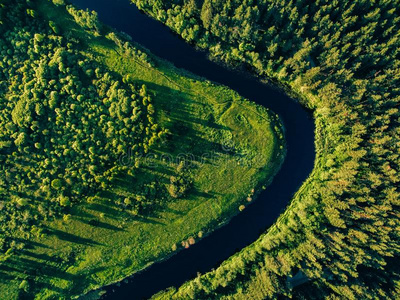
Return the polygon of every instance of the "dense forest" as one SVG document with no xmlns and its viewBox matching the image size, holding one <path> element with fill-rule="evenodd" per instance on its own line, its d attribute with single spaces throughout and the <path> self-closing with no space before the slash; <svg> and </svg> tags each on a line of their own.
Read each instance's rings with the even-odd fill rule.
<svg viewBox="0 0 400 300">
<path fill-rule="evenodd" d="M 398 298 L 400 291 L 399 175 L 400 131 L 399 123 L 400 81 L 400 6 L 398 1 L 328 1 L 204 0 L 181 0 L 167 1 L 133 0 L 138 7 L 170 27 L 189 42 L 209 51 L 212 58 L 252 72 L 261 78 L 276 81 L 297 95 L 302 103 L 313 110 L 316 124 L 317 159 L 314 172 L 295 196 L 287 211 L 260 239 L 225 262 L 218 268 L 187 283 L 177 290 L 172 289 L 155 297 L 183 299 L 261 299 L 285 296 L 303 299 L 317 298 L 348 299 Z"/>
<path fill-rule="evenodd" d="M 63 38 L 54 22 L 47 25 L 35 20 L 35 11 L 26 7 L 25 1 L 19 1 L 12 6 L 4 4 L 0 60 L 1 99 L 0 106 L 0 154 L 1 166 L 0 189 L 2 213 L 0 217 L 3 232 L 26 231 L 38 220 L 45 220 L 63 213 L 66 208 L 82 200 L 82 195 L 100 187 L 106 188 L 114 176 L 124 168 L 117 161 L 129 148 L 136 157 L 145 152 L 164 133 L 153 120 L 154 108 L 144 85 L 139 87 L 120 80 L 106 70 L 99 64 L 80 53 L 75 40 Z M 90 29 L 97 30 L 96 19 L 87 14 L 80 17 Z M 9 248 L 7 241 L 3 241 L 0 248 Z"/>
</svg>

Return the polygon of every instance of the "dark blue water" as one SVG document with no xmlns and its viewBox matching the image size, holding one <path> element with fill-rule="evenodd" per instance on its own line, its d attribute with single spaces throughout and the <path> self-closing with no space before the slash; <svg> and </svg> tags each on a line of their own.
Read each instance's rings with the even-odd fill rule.
<svg viewBox="0 0 400 300">
<path fill-rule="evenodd" d="M 132 36 L 133 40 L 144 46 L 156 55 L 172 62 L 179 68 L 183 68 L 208 79 L 225 85 L 235 90 L 245 97 L 278 113 L 285 125 L 288 151 L 284 164 L 271 185 L 259 195 L 258 199 L 226 225 L 186 250 L 180 252 L 166 261 L 152 265 L 144 271 L 131 277 L 128 283 L 121 283 L 120 287 L 113 285 L 105 288 L 108 292 L 105 298 L 112 299 L 138 299 L 147 298 L 159 291 L 171 286 L 179 286 L 186 281 L 196 276 L 198 272 L 205 273 L 218 265 L 233 254 L 256 240 L 276 219 L 283 212 L 293 195 L 310 173 L 313 167 L 315 157 L 314 138 L 314 124 L 310 114 L 302 106 L 279 90 L 263 84 L 253 78 L 231 71 L 208 60 L 206 54 L 197 51 L 160 23 L 143 14 L 127 0 L 72 0 L 77 6 L 97 11 L 101 21 Z"/>
</svg>

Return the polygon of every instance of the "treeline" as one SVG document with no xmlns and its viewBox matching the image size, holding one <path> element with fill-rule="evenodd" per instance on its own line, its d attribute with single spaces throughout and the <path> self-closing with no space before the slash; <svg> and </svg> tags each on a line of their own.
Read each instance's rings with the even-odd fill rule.
<svg viewBox="0 0 400 300">
<path fill-rule="evenodd" d="M 0 212 L 0 260 L 5 259 L 18 247 L 13 238 L 21 235 L 40 234 L 40 220 L 47 220 L 66 214 L 70 206 L 86 201 L 86 197 L 101 189 L 108 190 L 114 178 L 122 172 L 135 172 L 132 168 L 124 166 L 119 162 L 121 155 L 128 153 L 133 154 L 134 167 L 138 167 L 139 156 L 146 153 L 152 145 L 163 139 L 166 133 L 155 121 L 155 112 L 151 94 L 144 85 L 135 85 L 130 80 L 111 73 L 92 58 L 90 53 L 83 53 L 79 41 L 60 34 L 61 28 L 52 21 L 48 22 L 37 14 L 31 1 L 19 0 L 15 1 L 3 1 L 0 5 L 3 23 L 0 28 Z M 71 7 L 67 8 L 79 23 L 92 30 L 100 31 L 97 21 L 95 15 L 85 12 L 79 13 Z M 125 201 L 138 212 L 144 206 L 151 206 L 150 199 L 136 198 Z"/>
<path fill-rule="evenodd" d="M 286 212 L 268 232 L 252 245 L 222 264 L 219 268 L 185 284 L 177 291 L 172 290 L 158 297 L 202 299 L 220 298 L 229 299 L 260 299 L 284 296 L 299 298 L 395 298 L 399 296 L 400 204 L 399 182 L 400 148 L 399 110 L 400 90 L 400 7 L 398 1 L 298 1 L 232 0 L 228 1 L 210 0 L 183 0 L 167 1 L 133 0 L 137 6 L 166 24 L 188 41 L 209 50 L 212 56 L 237 67 L 242 66 L 261 76 L 275 79 L 298 94 L 303 103 L 315 111 L 317 158 L 314 172 L 297 194 Z"/>
</svg>

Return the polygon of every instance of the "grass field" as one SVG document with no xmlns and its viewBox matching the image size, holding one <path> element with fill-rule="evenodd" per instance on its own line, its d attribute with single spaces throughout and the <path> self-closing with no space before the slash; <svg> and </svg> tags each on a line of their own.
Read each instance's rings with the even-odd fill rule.
<svg viewBox="0 0 400 300">
<path fill-rule="evenodd" d="M 57 7 L 47 0 L 40 0 L 36 6 L 40 16 L 54 21 L 66 32 L 81 41 L 82 53 L 95 59 L 108 67 L 110 71 L 139 85 L 146 84 L 153 96 L 153 102 L 157 116 L 157 123 L 171 131 L 172 137 L 168 145 L 152 149 L 149 156 L 142 159 L 140 169 L 131 175 L 125 174 L 116 179 L 112 188 L 89 196 L 84 203 L 71 209 L 69 217 L 45 224 L 46 230 L 40 237 L 31 237 L 19 254 L 0 266 L 0 299 L 15 299 L 24 294 L 18 287 L 24 278 L 29 282 L 29 295 L 35 295 L 36 299 L 68 299 L 104 285 L 120 280 L 189 245 L 225 222 L 239 211 L 239 207 L 246 204 L 256 190 L 267 184 L 279 168 L 284 156 L 283 129 L 276 115 L 242 98 L 235 92 L 178 69 L 169 63 L 150 55 L 156 67 L 149 67 L 132 55 L 123 54 L 115 43 L 101 36 L 95 36 L 79 27 L 68 14 L 63 6 Z M 145 215 L 136 215 L 114 204 L 114 197 L 135 194 L 155 181 L 167 184 L 177 165 L 182 154 L 191 158 L 190 176 L 193 180 L 193 187 L 184 198 L 166 202 Z"/>
</svg>

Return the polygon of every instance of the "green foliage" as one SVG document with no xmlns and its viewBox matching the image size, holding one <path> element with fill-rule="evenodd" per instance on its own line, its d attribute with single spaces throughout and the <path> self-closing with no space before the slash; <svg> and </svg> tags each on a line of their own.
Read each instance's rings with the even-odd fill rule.
<svg viewBox="0 0 400 300">
<path fill-rule="evenodd" d="M 147 107 L 141 103 L 150 96 L 145 93 L 139 94 L 138 89 L 130 83 L 124 82 L 117 76 L 111 74 L 95 61 L 79 52 L 77 42 L 58 35 L 60 27 L 51 19 L 47 25 L 45 21 L 38 18 L 33 19 L 23 13 L 27 5 L 23 0 L 14 6 L 7 6 L 7 24 L 13 24 L 2 34 L 0 58 L 1 101 L 0 132 L 1 169 L 0 186 L 5 192 L 0 195 L 2 203 L 6 203 L 2 211 L 4 218 L 0 223 L 2 230 L 15 230 L 28 231 L 29 225 L 39 220 L 60 215 L 64 208 L 81 201 L 83 196 L 90 190 L 98 190 L 102 182 L 106 184 L 119 172 L 116 168 L 120 156 L 131 147 L 135 146 L 135 156 L 140 154 L 158 139 L 159 129 L 148 117 L 155 115 L 155 109 L 150 103 Z M 16 211 L 10 199 L 19 198 L 16 202 L 20 206 L 27 206 L 25 197 L 21 197 L 23 190 L 26 196 L 36 199 L 29 214 L 25 211 Z M 85 28 L 97 28 L 95 14 L 81 13 L 70 7 L 69 11 L 85 19 Z M 47 209 L 39 209 L 39 203 Z M 5 221 L 11 218 L 16 223 Z"/>
<path fill-rule="evenodd" d="M 33 18 L 36 18 L 37 16 L 37 12 L 36 11 L 31 9 L 27 9 L 27 14 Z"/>
<path fill-rule="evenodd" d="M 62 181 L 59 179 L 55 179 L 51 181 L 51 187 L 57 190 L 60 190 L 62 187 Z"/>
<path fill-rule="evenodd" d="M 175 293 L 174 298 L 208 299 L 216 297 L 229 299 L 236 298 L 257 299 L 287 297 L 300 298 L 398 298 L 400 245 L 399 240 L 399 180 L 400 151 L 399 147 L 400 43 L 400 7 L 397 1 L 336 1 L 331 2 L 289 1 L 204 1 L 201 11 L 189 9 L 193 2 L 188 0 L 164 1 L 155 5 L 149 0 L 133 0 L 139 7 L 169 26 L 184 38 L 209 51 L 213 57 L 234 65 L 242 64 L 262 77 L 273 78 L 299 96 L 303 104 L 314 110 L 316 129 L 317 163 L 313 174 L 296 195 L 287 211 L 268 232 L 252 245 L 233 257 L 216 270 L 187 283 Z M 300 269 L 308 280 L 303 286 L 293 286 L 287 283 Z M 197 25 L 196 39 L 186 34 Z"/>
<path fill-rule="evenodd" d="M 65 0 L 52 0 L 53 3 L 58 6 L 65 5 Z"/>
<path fill-rule="evenodd" d="M 168 187 L 168 191 L 170 195 L 174 198 L 179 198 L 185 195 L 188 191 L 189 190 L 192 183 L 187 173 L 189 172 L 185 165 L 185 161 L 181 161 L 177 167 L 177 171 L 176 176 L 171 176 L 170 179 L 170 183 Z"/>
<path fill-rule="evenodd" d="M 209 29 L 210 28 L 213 17 L 212 7 L 212 3 L 211 0 L 205 0 L 202 7 L 201 12 L 201 18 L 203 25 L 205 29 Z"/>
<path fill-rule="evenodd" d="M 71 5 L 67 5 L 67 11 L 73 16 L 76 22 L 84 28 L 88 30 L 90 30 L 97 34 L 101 33 L 100 32 L 100 28 L 99 23 L 97 17 L 97 13 L 93 11 L 92 12 L 81 10 L 78 9 Z"/>
<path fill-rule="evenodd" d="M 24 290 L 22 291 L 28 292 L 29 288 L 29 284 L 27 280 L 23 280 L 23 282 L 22 280 L 19 286 L 19 289 Z"/>
<path fill-rule="evenodd" d="M 51 21 L 49 21 L 49 26 L 55 34 L 60 34 L 60 31 L 58 27 L 55 22 Z"/>
</svg>

